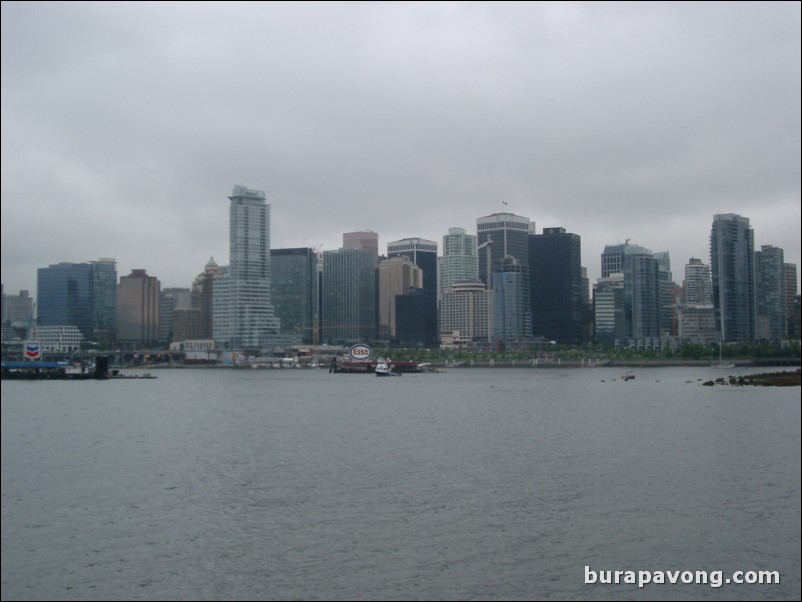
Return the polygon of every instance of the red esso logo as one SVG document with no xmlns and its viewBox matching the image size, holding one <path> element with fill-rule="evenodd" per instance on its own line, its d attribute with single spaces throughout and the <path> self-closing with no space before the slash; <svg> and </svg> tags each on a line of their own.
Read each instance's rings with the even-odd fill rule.
<svg viewBox="0 0 802 602">
<path fill-rule="evenodd" d="M 372 352 L 370 347 L 366 345 L 362 344 L 352 346 L 349 350 L 349 354 L 353 360 L 365 360 L 370 357 Z"/>
</svg>

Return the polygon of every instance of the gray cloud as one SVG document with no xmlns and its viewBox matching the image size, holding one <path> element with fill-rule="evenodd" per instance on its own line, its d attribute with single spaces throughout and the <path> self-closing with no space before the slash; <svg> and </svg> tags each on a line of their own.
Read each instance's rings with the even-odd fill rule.
<svg viewBox="0 0 802 602">
<path fill-rule="evenodd" d="M 597 277 L 603 245 L 628 238 L 654 250 L 670 250 L 676 280 L 690 256 L 706 259 L 710 225 L 715 212 L 735 212 L 751 218 L 757 243 L 784 247 L 787 261 L 800 264 L 800 11 L 798 3 L 591 3 L 386 4 L 382 3 L 2 3 L 2 276 L 6 292 L 34 288 L 37 266 L 115 256 L 121 274 L 144 267 L 166 286 L 187 286 L 212 254 L 222 265 L 228 261 L 228 195 L 235 183 L 265 190 L 272 210 L 272 246 L 339 247 L 342 231 L 369 229 L 379 232 L 381 242 L 417 235 L 439 241 L 452 225 L 474 230 L 476 217 L 505 209 L 535 220 L 539 228 L 558 224 L 582 236 L 584 265 Z"/>
</svg>

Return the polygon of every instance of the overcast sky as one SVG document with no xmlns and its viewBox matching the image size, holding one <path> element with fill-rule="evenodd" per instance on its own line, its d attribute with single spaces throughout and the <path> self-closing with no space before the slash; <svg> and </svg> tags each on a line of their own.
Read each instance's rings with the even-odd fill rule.
<svg viewBox="0 0 802 602">
<path fill-rule="evenodd" d="M 768 243 L 785 249 L 785 261 L 800 264 L 800 3 L 337 3 L 47 3 L 2 2 L 2 280 L 6 294 L 35 289 L 37 267 L 115 257 L 120 277 L 139 267 L 160 278 L 162 287 L 189 286 L 211 256 L 221 265 L 228 264 L 228 198 L 235 184 L 265 191 L 271 210 L 271 247 L 339 248 L 345 231 L 377 231 L 382 254 L 389 241 L 415 236 L 438 241 L 454 225 L 476 233 L 476 218 L 505 210 L 530 218 L 538 227 L 561 226 L 582 236 L 582 258 L 592 280 L 599 276 L 603 246 L 629 240 L 654 251 L 669 251 L 677 283 L 690 256 L 709 261 L 708 240 L 714 213 L 737 213 L 751 219 L 757 248 Z"/>
</svg>

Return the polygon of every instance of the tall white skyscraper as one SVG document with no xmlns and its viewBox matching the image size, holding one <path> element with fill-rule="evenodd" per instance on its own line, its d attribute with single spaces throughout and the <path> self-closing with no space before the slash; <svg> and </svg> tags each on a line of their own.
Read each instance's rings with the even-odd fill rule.
<svg viewBox="0 0 802 602">
<path fill-rule="evenodd" d="M 257 349 L 271 345 L 269 340 L 279 334 L 279 321 L 275 314 L 271 299 L 270 249 L 270 215 L 264 192 L 235 185 L 230 201 L 230 262 L 227 277 L 229 323 L 227 337 L 230 347 L 234 349 Z"/>
<path fill-rule="evenodd" d="M 477 281 L 479 277 L 478 264 L 477 237 L 473 235 L 467 234 L 464 228 L 452 227 L 447 235 L 443 236 L 443 254 L 440 265 L 440 291 L 444 291 L 457 282 Z"/>
<path fill-rule="evenodd" d="M 683 284 L 684 290 L 684 303 L 688 305 L 705 305 L 712 304 L 712 283 L 710 266 L 702 263 L 701 259 L 695 258 L 691 258 L 685 268 L 685 279 Z"/>
</svg>

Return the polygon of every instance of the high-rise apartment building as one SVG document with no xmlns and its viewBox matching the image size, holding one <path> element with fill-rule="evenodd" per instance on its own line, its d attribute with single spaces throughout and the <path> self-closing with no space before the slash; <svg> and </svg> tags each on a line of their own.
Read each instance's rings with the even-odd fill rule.
<svg viewBox="0 0 802 602">
<path fill-rule="evenodd" d="M 699 304 L 695 305 L 681 305 L 678 311 L 678 336 L 683 340 L 701 344 L 712 343 L 717 340 L 715 324 L 714 308 L 712 304 Z"/>
<path fill-rule="evenodd" d="M 537 337 L 542 337 L 562 343 L 575 344 L 582 341 L 583 312 L 587 298 L 587 283 L 583 281 L 581 261 L 581 240 L 579 235 L 568 233 L 562 227 L 544 228 L 542 235 L 533 235 L 529 237 L 529 265 L 531 296 L 532 334 Z"/>
<path fill-rule="evenodd" d="M 713 295 L 717 331 L 722 342 L 737 342 L 754 340 L 756 332 L 756 310 L 754 256 L 754 233 L 749 223 L 749 219 L 736 214 L 715 214 L 713 220 L 710 238 L 710 259 Z"/>
<path fill-rule="evenodd" d="M 679 288 L 673 280 L 671 268 L 669 251 L 653 253 L 658 269 L 658 290 L 659 332 L 661 336 L 672 336 L 676 335 L 676 325 L 677 317 L 674 310 L 675 306 L 675 301 L 679 294 Z"/>
<path fill-rule="evenodd" d="M 785 338 L 787 328 L 785 299 L 786 295 L 784 253 L 783 249 L 764 244 L 755 254 L 756 328 L 756 335 L 758 339 L 770 341 L 779 341 Z"/>
<path fill-rule="evenodd" d="M 682 300 L 677 311 L 678 319 L 678 335 L 681 339 L 699 343 L 715 342 L 716 338 L 715 316 L 712 301 L 712 284 L 710 266 L 705 264 L 699 258 L 690 258 L 684 269 L 685 277 L 682 288 Z"/>
<path fill-rule="evenodd" d="M 271 298 L 270 244 L 270 212 L 263 191 L 254 190 L 241 186 L 235 186 L 230 199 L 230 263 L 227 275 L 229 306 L 228 345 L 234 349 L 257 349 L 270 346 L 279 334 L 280 323 L 275 314 Z"/>
<path fill-rule="evenodd" d="M 597 341 L 611 343 L 622 339 L 627 336 L 624 314 L 624 272 L 614 272 L 609 275 L 598 279 L 593 292 L 595 335 Z"/>
<path fill-rule="evenodd" d="M 232 328 L 232 317 L 231 280 L 229 277 L 230 266 L 219 266 L 216 277 L 211 288 L 212 306 L 212 329 L 211 336 L 217 344 L 223 347 L 230 347 Z"/>
<path fill-rule="evenodd" d="M 683 282 L 683 305 L 707 305 L 712 304 L 712 284 L 710 266 L 702 263 L 702 260 L 697 258 L 690 258 L 689 263 L 685 267 L 685 278 Z"/>
<path fill-rule="evenodd" d="M 785 296 L 786 328 L 785 338 L 799 338 L 799 326 L 795 317 L 795 307 L 797 296 L 797 265 L 792 263 L 784 263 L 785 277 Z"/>
</svg>

